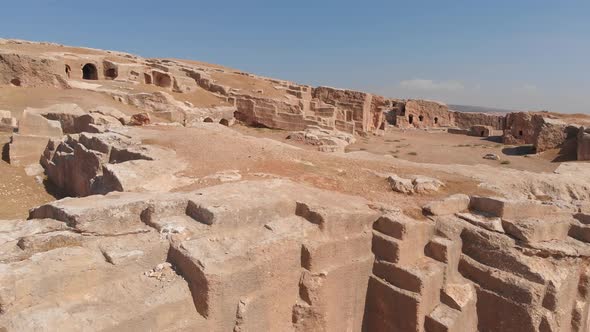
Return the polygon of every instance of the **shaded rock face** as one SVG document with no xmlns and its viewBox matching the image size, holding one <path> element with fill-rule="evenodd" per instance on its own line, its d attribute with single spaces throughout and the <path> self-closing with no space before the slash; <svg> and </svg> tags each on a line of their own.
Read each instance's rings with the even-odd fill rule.
<svg viewBox="0 0 590 332">
<path fill-rule="evenodd" d="M 590 160 L 590 130 L 586 129 L 582 126 L 579 130 L 577 137 L 577 159 L 580 160 Z"/>
</svg>

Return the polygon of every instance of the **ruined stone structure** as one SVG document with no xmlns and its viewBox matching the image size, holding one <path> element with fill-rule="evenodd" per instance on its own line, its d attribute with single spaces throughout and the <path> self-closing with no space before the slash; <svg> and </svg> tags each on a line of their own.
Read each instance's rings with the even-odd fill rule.
<svg viewBox="0 0 590 332">
<path fill-rule="evenodd" d="M 506 118 L 506 126 L 504 130 L 503 141 L 506 144 L 532 144 L 535 148 L 537 152 L 542 152 L 546 150 L 561 147 L 568 138 L 568 124 L 558 119 L 551 118 L 542 114 L 523 112 L 509 113 Z"/>
<path fill-rule="evenodd" d="M 453 120 L 453 125 L 458 128 L 466 129 L 478 125 L 485 126 L 489 127 L 494 130 L 504 130 L 505 124 L 506 114 L 490 114 L 486 113 L 466 112 L 451 111 Z"/>
<path fill-rule="evenodd" d="M 404 331 L 425 332 L 504 331 L 590 331 L 590 168 L 583 162 L 564 163 L 546 173 L 498 167 L 498 156 L 477 165 L 419 163 L 363 151 L 343 153 L 346 145 L 369 133 L 381 134 L 387 123 L 401 128 L 438 129 L 434 139 L 453 131 L 480 137 L 496 136 L 501 129 L 508 144 L 533 144 L 539 152 L 575 142 L 578 160 L 590 160 L 590 131 L 540 113 L 512 113 L 505 116 L 452 112 L 443 104 L 431 101 L 390 99 L 368 93 L 325 87 L 310 87 L 195 62 L 141 58 L 127 54 L 87 49 L 83 52 L 54 45 L 0 40 L 0 46 L 24 46 L 20 51 L 0 49 L 0 85 L 9 90 L 69 87 L 82 96 L 73 103 L 0 112 L 0 132 L 12 141 L 5 147 L 11 166 L 50 184 L 64 197 L 25 206 L 28 213 L 15 220 L 0 220 L 0 332 L 25 331 Z M 304 143 L 297 147 L 262 135 L 270 131 L 241 128 L 252 136 L 228 127 L 236 119 L 246 124 L 292 130 L 287 138 Z M 97 95 L 125 109 L 79 103 Z M 403 138 L 389 142 L 403 144 Z"/>
<path fill-rule="evenodd" d="M 401 128 L 421 128 L 444 127 L 451 127 L 453 124 L 452 114 L 446 105 L 438 102 L 421 100 L 398 100 L 394 101 L 391 101 L 392 106 L 390 118 L 390 123 Z"/>
</svg>

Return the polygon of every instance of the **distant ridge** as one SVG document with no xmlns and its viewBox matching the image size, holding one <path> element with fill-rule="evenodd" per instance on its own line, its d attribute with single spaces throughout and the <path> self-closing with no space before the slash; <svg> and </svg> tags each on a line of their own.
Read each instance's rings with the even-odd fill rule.
<svg viewBox="0 0 590 332">
<path fill-rule="evenodd" d="M 480 106 L 462 105 L 458 105 L 450 104 L 448 105 L 451 110 L 453 110 L 462 112 L 466 112 L 489 113 L 503 113 L 518 112 L 518 110 L 509 109 L 505 109 L 489 107 Z"/>
</svg>

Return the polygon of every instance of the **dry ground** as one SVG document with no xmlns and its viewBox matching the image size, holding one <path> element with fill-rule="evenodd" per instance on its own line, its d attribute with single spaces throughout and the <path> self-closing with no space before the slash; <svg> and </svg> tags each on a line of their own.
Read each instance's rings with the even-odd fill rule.
<svg viewBox="0 0 590 332">
<path fill-rule="evenodd" d="M 55 200 L 56 198 L 48 193 L 44 185 L 39 183 L 32 177 L 26 176 L 24 168 L 11 166 L 4 160 L 0 160 L 0 219 L 9 219 L 26 218 L 28 214 L 28 210 L 33 207 Z M 9 136 L 4 134 L 0 134 L 0 147 L 4 147 L 9 140 Z"/>
<path fill-rule="evenodd" d="M 553 172 L 560 164 L 550 161 L 555 158 L 556 151 L 548 151 L 540 155 L 524 154 L 520 151 L 530 151 L 530 147 L 519 147 L 507 146 L 491 140 L 471 136 L 450 134 L 445 132 L 437 131 L 430 132 L 422 130 L 404 130 L 393 128 L 388 130 L 384 136 L 370 135 L 366 137 L 357 137 L 357 142 L 347 147 L 347 151 L 364 151 L 381 155 L 390 155 L 396 158 L 421 163 L 470 165 L 482 164 L 497 167 L 510 168 L 535 172 Z M 235 129 L 246 134 L 258 137 L 266 137 L 314 151 L 315 147 L 286 139 L 290 132 L 260 128 L 252 128 L 241 126 L 234 126 Z M 499 161 L 482 159 L 484 155 L 489 153 L 497 154 L 502 159 Z"/>
<path fill-rule="evenodd" d="M 189 167 L 178 175 L 194 179 L 195 183 L 177 190 L 188 191 L 220 183 L 218 180 L 203 179 L 207 176 L 220 171 L 238 170 L 244 179 L 257 179 L 269 177 L 281 177 L 320 188 L 364 197 L 375 202 L 402 207 L 410 214 L 421 217 L 420 207 L 427 201 L 445 196 L 452 192 L 463 192 L 469 194 L 488 194 L 486 190 L 478 187 L 478 183 L 466 177 L 423 169 L 419 170 L 394 164 L 391 160 L 369 160 L 353 158 L 345 155 L 338 155 L 318 152 L 308 147 L 303 148 L 295 147 L 266 138 L 286 134 L 282 131 L 263 131 L 239 126 L 234 127 L 243 132 L 257 133 L 258 138 L 248 135 L 244 135 L 216 124 L 204 124 L 199 128 L 165 127 L 152 127 L 140 134 L 145 144 L 151 144 L 175 150 L 180 158 L 187 162 Z M 444 181 L 448 185 L 441 191 L 431 195 L 420 195 L 408 196 L 393 192 L 384 178 L 386 173 L 395 173 L 402 176 L 417 174 L 436 177 Z"/>
<path fill-rule="evenodd" d="M 128 114 L 134 114 L 142 111 L 132 106 L 125 105 L 115 100 L 109 96 L 103 93 L 77 89 L 64 89 L 48 87 L 24 88 L 0 85 L 0 110 L 6 110 L 11 111 L 14 117 L 19 118 L 23 110 L 28 107 L 39 108 L 47 107 L 55 104 L 66 103 L 74 103 L 86 110 L 99 106 L 107 106 L 114 107 Z"/>
</svg>

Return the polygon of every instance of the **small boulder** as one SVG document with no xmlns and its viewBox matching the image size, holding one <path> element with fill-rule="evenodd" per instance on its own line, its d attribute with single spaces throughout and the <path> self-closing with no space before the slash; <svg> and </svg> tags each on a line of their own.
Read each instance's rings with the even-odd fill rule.
<svg viewBox="0 0 590 332">
<path fill-rule="evenodd" d="M 444 184 L 440 181 L 434 178 L 427 177 L 423 176 L 415 176 L 412 181 L 414 187 L 414 191 L 421 194 L 425 193 L 434 192 L 438 191 Z"/>
<path fill-rule="evenodd" d="M 394 191 L 399 192 L 405 194 L 410 194 L 414 193 L 414 186 L 411 180 L 409 179 L 402 178 L 394 174 L 390 175 L 389 175 L 387 179 L 391 186 Z"/>
<path fill-rule="evenodd" d="M 496 154 L 490 153 L 485 155 L 484 154 L 483 159 L 494 160 L 500 160 L 500 157 Z"/>
<path fill-rule="evenodd" d="M 128 125 L 135 126 L 140 126 L 147 125 L 151 123 L 151 119 L 149 114 L 146 112 L 142 113 L 139 113 L 132 115 Z"/>
</svg>

